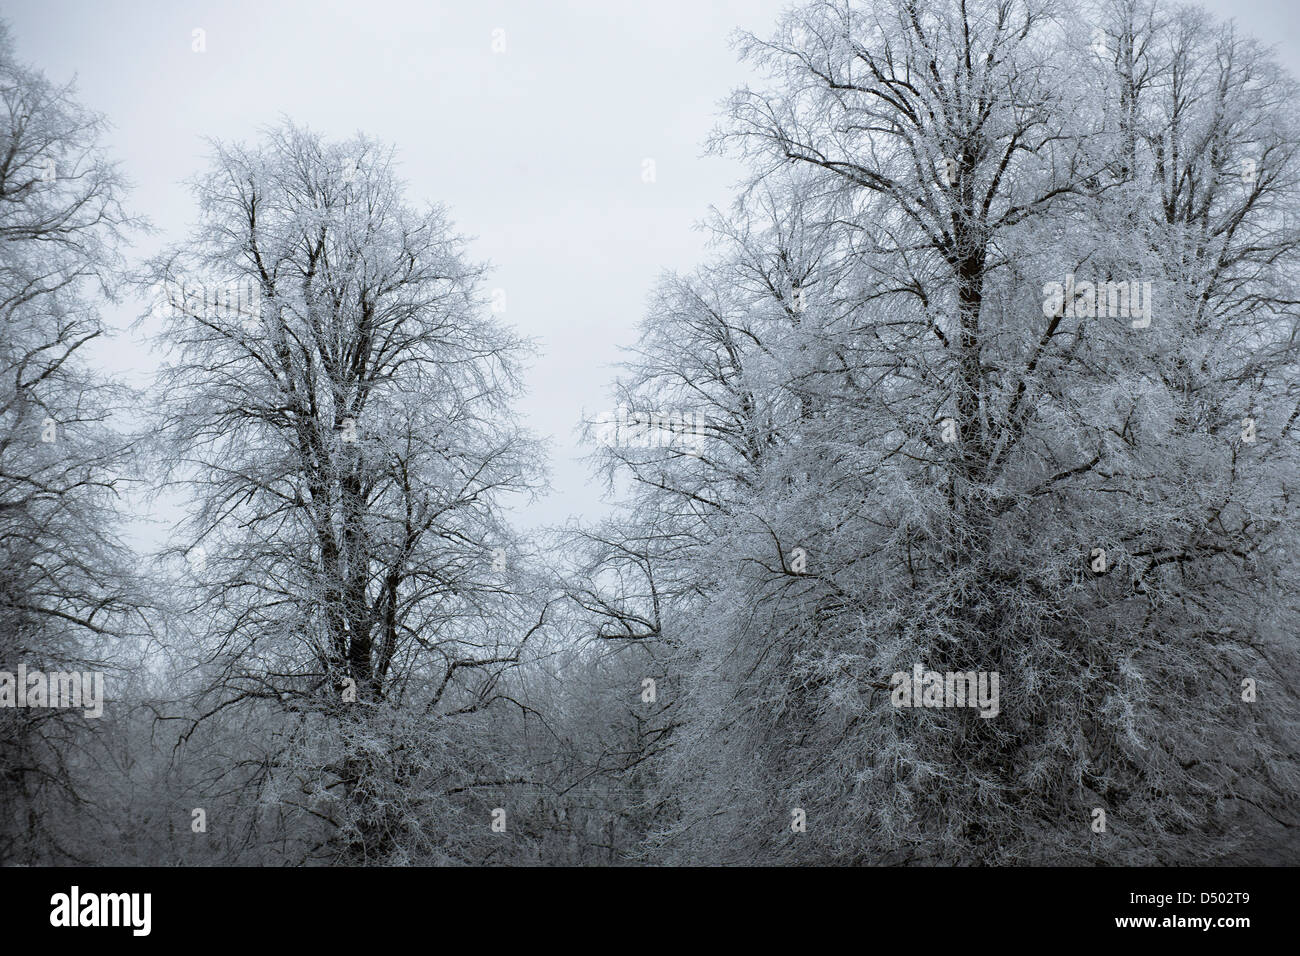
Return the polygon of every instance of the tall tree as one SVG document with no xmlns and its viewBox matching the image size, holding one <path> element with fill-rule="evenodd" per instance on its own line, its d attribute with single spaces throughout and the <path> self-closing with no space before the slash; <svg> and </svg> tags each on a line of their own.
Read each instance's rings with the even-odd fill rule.
<svg viewBox="0 0 1300 956">
<path fill-rule="evenodd" d="M 112 296 L 122 262 L 118 245 L 133 223 L 122 209 L 123 182 L 99 146 L 105 120 L 77 103 L 73 86 L 58 86 L 17 59 L 7 27 L 0 23 L 0 287 L 0 669 L 14 675 L 21 663 L 30 671 L 116 672 L 129 615 L 142 603 L 118 538 L 117 495 L 131 468 L 130 444 L 114 431 L 114 410 L 125 404 L 123 392 L 96 371 L 87 356 L 106 331 L 95 301 Z M 75 809 L 84 824 L 97 809 L 85 779 L 95 721 L 75 710 L 13 706 L 28 688 L 10 688 L 0 721 L 0 861 L 40 862 L 83 857 L 91 843 L 60 826 L 65 810 Z M 106 693 L 117 698 L 121 685 L 110 676 Z"/>
<path fill-rule="evenodd" d="M 544 608 L 525 608 L 515 593 L 522 550 L 498 516 L 502 496 L 529 491 L 535 480 L 539 450 L 509 418 L 522 342 L 486 315 L 476 289 L 482 269 L 467 262 L 442 208 L 413 209 L 404 202 L 390 151 L 362 137 L 336 144 L 287 123 L 268 132 L 256 148 L 216 145 L 213 166 L 195 185 L 201 224 L 189 241 L 156 260 L 152 275 L 173 356 L 163 374 L 160 399 L 168 474 L 193 492 L 187 551 L 203 556 L 195 576 L 194 620 L 211 621 L 204 643 L 208 686 L 196 722 L 238 707 L 262 713 L 278 743 L 247 757 L 249 792 L 273 792 L 302 819 L 325 821 L 325 853 L 355 861 L 438 857 L 447 808 L 430 801 L 446 795 L 452 764 L 471 774 L 479 758 L 469 739 L 525 641 L 543 624 Z"/>
<path fill-rule="evenodd" d="M 1290 101 L 1294 85 L 1261 50 L 1196 12 L 1119 1 L 1078 15 L 1039 0 L 819 0 L 789 13 L 771 40 L 741 40 L 769 83 L 736 93 L 717 144 L 739 149 L 754 171 L 730 221 L 720 224 L 721 266 L 665 284 L 620 389 L 653 410 L 693 397 L 707 438 L 697 455 L 610 449 L 610 465 L 638 479 L 622 539 L 654 544 L 610 561 L 597 611 L 617 610 L 631 639 L 652 607 L 655 639 L 677 645 L 682 688 L 665 785 L 678 791 L 682 818 L 659 835 L 665 849 L 690 858 L 866 861 L 1195 860 L 1252 852 L 1297 824 L 1285 795 L 1295 784 L 1296 697 L 1281 679 L 1296 655 L 1284 623 L 1300 606 L 1293 566 L 1296 394 L 1295 234 L 1281 220 L 1295 209 L 1298 131 Z M 999 673 L 999 716 L 967 708 L 897 708 L 891 700 L 891 676 L 919 665 L 934 671 Z M 624 593 L 611 574 L 638 566 L 646 583 Z M 1104 834 L 1089 829 L 1098 808 L 1108 815 Z M 793 810 L 806 814 L 807 833 L 790 827 Z M 1271 690 L 1252 699 L 1246 680 Z"/>
</svg>

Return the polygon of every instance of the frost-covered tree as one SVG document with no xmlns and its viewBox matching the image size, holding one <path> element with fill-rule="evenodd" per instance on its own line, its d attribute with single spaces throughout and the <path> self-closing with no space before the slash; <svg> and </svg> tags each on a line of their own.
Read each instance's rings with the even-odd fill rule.
<svg viewBox="0 0 1300 956">
<path fill-rule="evenodd" d="M 104 119 L 78 105 L 72 86 L 59 86 L 17 59 L 7 28 L 0 23 L 0 335 L 0 670 L 14 676 L 22 663 L 30 671 L 108 672 L 106 694 L 120 697 L 123 636 L 140 624 L 130 613 L 142 604 L 117 537 L 117 495 L 130 470 L 130 445 L 113 427 L 113 411 L 125 403 L 123 392 L 99 373 L 87 357 L 106 330 L 95 303 L 99 296 L 111 296 L 122 264 L 118 245 L 132 223 L 121 206 L 123 182 L 98 145 L 104 131 Z M 87 779 L 91 769 L 102 778 L 95 720 L 74 709 L 14 707 L 16 688 L 9 686 L 0 716 L 0 861 L 28 863 L 85 859 L 95 845 L 84 832 L 100 810 Z"/>
<path fill-rule="evenodd" d="M 734 94 L 717 145 L 737 148 L 754 172 L 732 215 L 717 222 L 718 260 L 691 278 L 666 278 L 618 393 L 648 412 L 690 404 L 704 441 L 692 452 L 611 446 L 604 458 L 634 489 L 591 607 L 627 635 L 672 650 L 681 692 L 663 778 L 681 813 L 652 840 L 673 858 L 859 862 L 1249 859 L 1280 838 L 1293 853 L 1296 699 L 1284 676 L 1297 660 L 1287 625 L 1300 609 L 1295 571 L 1296 295 L 1294 84 L 1261 49 L 1194 11 L 1119 1 L 1076 14 L 1049 1 L 823 0 L 790 12 L 770 41 L 745 36 L 741 46 L 769 81 Z M 916 665 L 939 672 L 997 672 L 1000 709 L 895 707 L 891 677 Z M 1106 832 L 1091 830 L 1096 808 L 1106 811 Z"/>
<path fill-rule="evenodd" d="M 522 343 L 485 313 L 477 288 L 481 269 L 469 263 L 442 207 L 416 209 L 405 203 L 389 150 L 363 138 L 335 144 L 288 123 L 269 131 L 256 147 L 216 145 L 213 166 L 195 185 L 201 220 L 190 240 L 156 260 L 150 277 L 172 357 L 163 372 L 159 398 L 168 472 L 194 502 L 184 544 L 195 592 L 189 619 L 201 630 L 203 685 L 194 720 L 262 728 L 226 760 L 213 761 L 207 789 L 214 796 L 238 784 L 240 806 L 253 813 L 259 798 L 293 826 L 304 855 L 360 862 L 451 859 L 475 851 L 458 830 L 450 792 L 495 772 L 484 736 L 485 711 L 501 697 L 504 677 L 546 615 L 520 584 L 523 552 L 499 517 L 501 499 L 534 487 L 539 451 L 510 416 Z"/>
</svg>

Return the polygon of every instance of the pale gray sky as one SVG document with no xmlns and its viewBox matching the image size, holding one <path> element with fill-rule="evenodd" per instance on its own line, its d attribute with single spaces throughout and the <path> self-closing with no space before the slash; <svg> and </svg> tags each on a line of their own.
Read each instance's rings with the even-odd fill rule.
<svg viewBox="0 0 1300 956">
<path fill-rule="evenodd" d="M 652 2 L 505 0 L 449 2 L 227 0 L 223 2 L 95 2 L 91 0 L 0 2 L 21 59 L 42 69 L 55 82 L 77 77 L 81 100 L 115 124 L 109 146 L 133 184 L 131 210 L 151 218 L 160 234 L 139 244 L 141 255 L 183 235 L 196 210 L 182 182 L 204 166 L 204 138 L 249 139 L 283 113 L 333 138 L 362 131 L 397 145 L 410 200 L 447 203 L 462 231 L 476 237 L 471 254 L 495 265 L 485 287 L 506 290 L 508 323 L 541 343 L 522 410 L 537 433 L 553 437 L 552 495 L 517 518 L 524 527 L 600 515 L 599 488 L 577 457 L 575 429 L 582 414 L 604 410 L 619 348 L 633 343 L 648 291 L 661 269 L 688 269 L 702 259 L 704 236 L 693 227 L 711 204 L 726 205 L 740 170 L 727 160 L 702 156 L 702 143 L 716 121 L 718 102 L 747 76 L 728 44 L 735 27 L 769 33 L 787 0 L 656 0 Z M 1203 5 L 1219 16 L 1234 16 L 1243 30 L 1280 47 L 1284 62 L 1296 73 L 1300 8 L 1295 0 L 1211 0 Z M 156 360 L 126 335 L 117 340 L 110 360 L 139 383 L 147 380 Z M 192 52 L 192 30 L 205 30 L 206 53 Z M 655 162 L 656 182 L 642 181 L 645 159 Z M 504 38 L 505 52 L 493 52 L 493 38 Z M 123 326 L 135 315 L 113 313 Z"/>
</svg>

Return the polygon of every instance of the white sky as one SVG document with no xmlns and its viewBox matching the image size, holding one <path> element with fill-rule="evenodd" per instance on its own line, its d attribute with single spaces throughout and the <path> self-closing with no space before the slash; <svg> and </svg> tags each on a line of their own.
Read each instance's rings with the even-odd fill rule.
<svg viewBox="0 0 1300 956">
<path fill-rule="evenodd" d="M 81 102 L 106 114 L 115 127 L 108 144 L 133 186 L 130 211 L 149 217 L 160 233 L 137 244 L 141 256 L 184 235 L 196 212 L 183 182 L 205 166 L 203 137 L 251 140 L 282 113 L 334 139 L 360 130 L 396 145 L 411 202 L 444 201 L 463 232 L 476 237 L 470 255 L 494 265 L 484 288 L 506 290 L 508 323 L 541 343 L 521 409 L 534 431 L 552 438 L 552 495 L 515 519 L 525 527 L 600 516 L 604 509 L 575 439 L 580 416 L 605 410 L 619 348 L 633 344 L 650 288 L 661 269 L 689 269 L 703 258 L 704 235 L 693 228 L 711 204 L 726 206 L 740 170 L 728 160 L 701 156 L 721 100 L 747 77 L 728 44 L 735 27 L 770 33 L 786 0 L 601 0 L 459 2 L 224 0 L 220 2 L 96 2 L 92 0 L 4 1 L 0 13 L 9 22 L 19 57 L 58 83 L 77 76 Z M 1300 4 L 1293 0 L 1211 0 L 1203 5 L 1219 16 L 1235 17 L 1243 31 L 1279 46 L 1284 62 L 1299 73 Z M 106 359 L 137 383 L 147 382 L 156 359 L 124 333 Z M 206 53 L 191 51 L 193 29 L 206 30 Z M 642 182 L 642 162 L 655 161 L 656 183 Z M 122 328 L 135 316 L 133 308 L 110 313 Z M 505 53 L 492 52 L 494 30 L 504 30 Z"/>
</svg>

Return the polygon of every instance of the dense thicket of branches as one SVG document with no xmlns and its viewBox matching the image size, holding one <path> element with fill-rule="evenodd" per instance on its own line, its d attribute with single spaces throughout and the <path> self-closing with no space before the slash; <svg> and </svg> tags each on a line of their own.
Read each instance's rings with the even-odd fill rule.
<svg viewBox="0 0 1300 956">
<path fill-rule="evenodd" d="M 597 466 L 622 499 L 612 519 L 531 542 L 511 531 L 506 510 L 541 487 L 542 448 L 516 424 L 523 342 L 491 316 L 445 210 L 410 206 L 389 149 L 362 137 L 335 143 L 285 121 L 249 145 L 213 144 L 210 167 L 194 181 L 198 225 L 137 273 L 165 354 L 144 456 L 107 427 L 117 395 L 77 357 L 101 329 L 89 296 L 119 274 L 120 184 L 93 145 L 101 124 L 0 46 L 9 148 L 0 168 L 0 565 L 0 671 L 10 663 L 108 668 L 144 619 L 153 638 L 145 664 L 121 672 L 103 724 L 61 711 L 0 710 L 0 859 L 150 863 L 1144 863 L 1295 861 L 1300 583 L 1297 536 L 1300 146 L 1296 84 L 1260 46 L 1196 11 L 1151 0 L 1101 0 L 1081 10 L 1049 0 L 814 0 L 740 47 L 763 80 L 733 94 L 713 143 L 750 170 L 730 209 L 710 216 L 714 255 L 690 275 L 665 274 L 614 391 L 620 424 L 591 423 Z M 144 601 L 114 538 L 113 489 L 141 457 L 189 506 Z M 897 708 L 890 677 L 914 668 L 1000 675 L 996 716 L 969 707 Z M 44 419 L 58 423 L 57 442 L 39 440 Z"/>
<path fill-rule="evenodd" d="M 647 838 L 668 860 L 721 861 L 951 862 L 1201 860 L 1295 844 L 1295 622 L 1300 617 L 1294 556 L 1297 392 L 1296 233 L 1285 216 L 1297 200 L 1295 87 L 1256 45 L 1194 13 L 1130 1 L 1096 6 L 1087 22 L 1048 2 L 833 2 L 794 11 L 769 42 L 745 37 L 742 48 L 771 81 L 736 93 L 716 143 L 742 152 L 755 172 L 729 216 L 717 218 L 718 260 L 693 276 L 666 278 L 619 391 L 640 411 L 686 406 L 709 422 L 703 450 L 617 448 L 605 455 L 612 471 L 633 478 L 633 507 L 595 545 L 602 567 L 642 581 L 637 591 L 615 583 L 629 640 L 655 642 L 682 684 L 660 786 L 673 821 Z M 970 708 L 902 710 L 890 703 L 890 674 L 924 668 L 1001 675 L 1001 714 L 988 720 Z M 1110 282 L 1150 284 L 1152 312 L 1111 313 Z M 1245 679 L 1267 689 L 1253 704 L 1242 700 Z M 788 826 L 796 807 L 810 820 L 806 834 Z M 1098 807 L 1108 815 L 1105 834 L 1090 829 Z M 1103 290 L 1094 309 L 1084 280 Z"/>
</svg>

